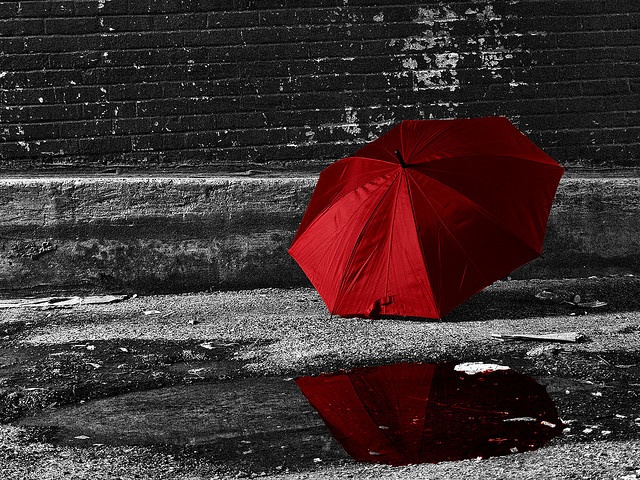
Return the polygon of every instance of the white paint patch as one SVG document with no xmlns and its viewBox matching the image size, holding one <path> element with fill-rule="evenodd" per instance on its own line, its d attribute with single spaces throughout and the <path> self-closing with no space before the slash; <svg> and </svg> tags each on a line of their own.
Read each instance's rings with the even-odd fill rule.
<svg viewBox="0 0 640 480">
<path fill-rule="evenodd" d="M 28 143 L 24 141 L 18 141 L 17 144 L 24 148 L 28 153 L 30 151 L 30 147 Z"/>
<path fill-rule="evenodd" d="M 357 111 L 353 107 L 347 106 L 345 108 L 344 122 L 346 122 L 340 126 L 344 131 L 352 135 L 358 135 L 361 133 L 361 129 L 359 125 L 358 126 Z"/>
<path fill-rule="evenodd" d="M 384 14 L 385 13 L 381 12 L 380 13 L 374 16 L 373 19 L 376 22 L 383 22 L 384 20 Z"/>
<path fill-rule="evenodd" d="M 438 22 L 446 22 L 460 20 L 456 13 L 448 7 L 444 6 L 443 7 L 434 9 L 424 8 L 419 8 L 417 17 L 413 21 L 416 23 L 423 23 L 432 26 Z"/>
<path fill-rule="evenodd" d="M 422 89 L 433 89 L 454 91 L 461 85 L 456 77 L 458 73 L 454 70 L 434 69 L 424 70 L 414 71 L 413 91 L 418 91 Z"/>
<path fill-rule="evenodd" d="M 477 14 L 479 20 L 484 23 L 491 21 L 501 20 L 502 17 L 496 14 L 493 9 L 493 5 L 488 4 L 483 11 Z"/>
<path fill-rule="evenodd" d="M 103 9 L 106 3 L 110 1 L 111 0 L 98 0 L 98 9 Z"/>
<path fill-rule="evenodd" d="M 406 58 L 405 60 L 404 58 L 402 63 L 404 68 L 410 69 L 413 70 L 417 68 L 418 64 L 416 60 L 412 58 Z"/>
<path fill-rule="evenodd" d="M 501 62 L 504 58 L 504 53 L 500 51 L 480 51 L 482 65 L 484 68 L 493 69 L 499 66 Z"/>
<path fill-rule="evenodd" d="M 455 69 L 457 66 L 460 57 L 458 53 L 450 52 L 445 53 L 437 54 L 435 56 L 435 67 L 442 69 Z"/>
<path fill-rule="evenodd" d="M 413 22 L 426 26 L 421 33 L 389 41 L 389 46 L 399 46 L 404 55 L 398 55 L 404 72 L 413 76 L 413 89 L 417 91 L 430 89 L 454 91 L 461 86 L 458 72 L 460 68 L 479 64 L 479 70 L 489 73 L 495 79 L 504 79 L 505 84 L 513 80 L 513 68 L 506 65 L 508 61 L 520 55 L 531 55 L 527 50 L 505 46 L 505 39 L 522 36 L 522 33 L 508 30 L 501 21 L 503 17 L 494 11 L 495 0 L 475 0 L 471 8 L 467 5 L 459 9 L 454 4 L 450 7 L 436 4 L 426 8 L 419 8 Z M 455 24 L 463 20 L 474 34 L 458 36 Z M 518 81 L 513 87 L 524 83 Z M 412 54 L 410 59 L 406 54 Z"/>
<path fill-rule="evenodd" d="M 489 70 L 493 78 L 502 78 L 502 75 L 500 73 L 501 65 L 505 58 L 507 54 L 503 51 L 481 51 L 480 56 L 482 68 Z"/>
<path fill-rule="evenodd" d="M 434 46 L 429 42 L 432 41 L 433 36 L 431 33 L 431 39 L 422 37 L 409 37 L 405 39 L 404 45 L 402 49 L 404 51 L 410 50 L 414 51 L 418 51 L 425 50 L 429 46 Z M 426 40 L 427 44 L 424 44 Z"/>
<path fill-rule="evenodd" d="M 9 73 L 6 71 L 2 71 L 4 72 L 0 72 L 0 78 L 6 77 L 5 76 Z"/>
<path fill-rule="evenodd" d="M 479 362 L 469 362 L 467 363 L 462 363 L 455 366 L 454 369 L 456 371 L 462 372 L 468 375 L 474 375 L 480 373 L 487 373 L 495 371 L 503 371 L 510 370 L 510 367 L 496 364 L 491 364 Z"/>
</svg>

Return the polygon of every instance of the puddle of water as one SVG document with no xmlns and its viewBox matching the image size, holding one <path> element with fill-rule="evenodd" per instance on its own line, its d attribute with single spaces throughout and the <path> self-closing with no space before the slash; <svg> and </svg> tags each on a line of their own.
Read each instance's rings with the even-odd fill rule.
<svg viewBox="0 0 640 480">
<path fill-rule="evenodd" d="M 278 377 L 232 379 L 210 383 L 184 385 L 123 394 L 41 414 L 16 422 L 55 444 L 93 447 L 97 444 L 157 446 L 234 469 L 253 472 L 311 468 L 325 462 L 348 459 L 397 465 L 499 455 L 539 448 L 562 430 L 556 409 L 544 388 L 529 377 L 508 370 L 482 371 L 493 367 L 484 365 L 477 374 L 472 366 L 454 368 L 455 364 L 397 364 L 292 380 Z"/>
<path fill-rule="evenodd" d="M 58 445 L 92 446 L 96 444 L 157 446 L 211 462 L 219 462 L 234 468 L 260 472 L 278 469 L 309 467 L 319 462 L 348 458 L 338 443 L 333 439 L 316 412 L 309 404 L 292 379 L 262 377 L 231 380 L 217 383 L 186 385 L 125 394 L 103 399 L 21 420 L 17 424 L 27 427 L 35 427 L 36 436 Z"/>
<path fill-rule="evenodd" d="M 353 458 L 358 461 L 399 465 L 495 456 L 537 449 L 562 432 L 563 427 L 554 404 L 544 387 L 531 378 L 500 366 L 485 365 L 481 366 L 446 364 L 404 364 L 357 369 L 351 371 L 296 379 L 298 386 L 321 416 L 333 435 Z"/>
</svg>

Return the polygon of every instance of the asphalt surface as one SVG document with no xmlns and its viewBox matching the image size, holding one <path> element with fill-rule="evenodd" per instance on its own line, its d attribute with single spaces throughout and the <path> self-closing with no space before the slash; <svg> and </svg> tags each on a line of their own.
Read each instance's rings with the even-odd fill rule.
<svg viewBox="0 0 640 480">
<path fill-rule="evenodd" d="M 582 279 L 514 281 L 498 282 L 440 321 L 421 321 L 414 319 L 343 319 L 330 316 L 312 288 L 253 290 L 158 296 L 141 296 L 104 304 L 73 304 L 66 308 L 26 306 L 0 309 L 0 388 L 0 477 L 10 479 L 199 479 L 252 477 L 283 478 L 612 478 L 628 480 L 640 478 L 640 280 L 633 275 Z M 298 376 L 358 367 L 407 362 L 440 362 L 444 361 L 497 363 L 531 376 L 546 386 L 566 427 L 563 434 L 538 450 L 499 457 L 396 467 L 356 463 L 343 453 L 321 429 L 321 422 L 312 423 L 322 441 L 302 459 L 260 453 L 223 456 L 165 440 L 162 421 L 144 428 L 154 432 L 142 442 L 124 434 L 125 427 L 141 419 L 134 407 L 128 415 L 121 405 L 135 405 L 127 395 L 139 395 L 139 402 L 165 412 L 171 395 L 183 395 L 185 412 L 206 397 L 199 388 L 234 385 L 271 392 L 265 385 Z M 578 332 L 584 341 L 573 343 L 529 340 L 502 342 L 491 334 L 564 334 Z M 71 418 L 76 419 L 73 428 L 91 428 L 99 442 L 85 434 L 70 442 L 60 438 L 61 426 L 71 430 Z M 214 439 L 219 448 L 232 440 L 242 442 L 242 427 Z M 240 395 L 236 406 L 254 404 L 260 420 L 259 398 Z M 177 428 L 182 414 L 174 411 L 164 424 Z M 544 301 L 535 296 L 545 290 L 557 296 Z M 93 418 L 103 415 L 101 425 L 90 425 Z M 579 293 L 583 306 L 569 303 Z M 608 304 L 593 307 L 595 300 Z M 288 436 L 272 437 L 284 441 Z"/>
</svg>

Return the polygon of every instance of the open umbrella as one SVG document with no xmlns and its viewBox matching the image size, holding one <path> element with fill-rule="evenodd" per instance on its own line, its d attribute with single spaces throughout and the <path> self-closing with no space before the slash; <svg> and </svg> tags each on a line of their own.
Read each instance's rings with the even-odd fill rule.
<svg viewBox="0 0 640 480">
<path fill-rule="evenodd" d="M 502 116 L 471 119 L 404 121 L 348 158 L 337 161 L 322 172 L 309 204 L 289 251 L 316 288 L 332 314 L 370 317 L 395 315 L 440 318 L 471 296 L 541 254 L 548 216 L 563 169 Z"/>
<path fill-rule="evenodd" d="M 539 448 L 561 433 L 563 427 L 554 404 L 544 387 L 531 378 L 500 366 L 482 366 L 479 371 L 465 370 L 465 364 L 402 364 L 356 369 L 348 372 L 296 378 L 296 383 L 312 405 L 318 412 L 331 432 L 348 454 L 358 461 L 399 465 L 502 455 Z"/>
</svg>

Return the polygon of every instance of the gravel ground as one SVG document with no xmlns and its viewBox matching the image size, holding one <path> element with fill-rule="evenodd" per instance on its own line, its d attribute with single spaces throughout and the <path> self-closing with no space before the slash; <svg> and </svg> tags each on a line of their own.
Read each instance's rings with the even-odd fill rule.
<svg viewBox="0 0 640 480">
<path fill-rule="evenodd" d="M 632 276 L 564 280 L 506 281 L 497 283 L 462 306 L 443 321 L 423 321 L 395 319 L 372 320 L 331 318 L 313 288 L 279 289 L 140 297 L 110 304 L 84 305 L 50 310 L 19 308 L 0 310 L 0 348 L 19 365 L 28 349 L 98 342 L 154 341 L 189 342 L 219 342 L 230 345 L 229 361 L 238 362 L 240 374 L 247 377 L 314 374 L 338 369 L 410 361 L 500 361 L 518 364 L 528 375 L 555 378 L 548 388 L 552 396 L 564 391 L 562 378 L 603 388 L 623 382 L 629 396 L 620 404 L 559 400 L 561 415 L 591 415 L 597 423 L 599 408 L 624 415 L 632 420 L 639 417 L 637 377 L 640 364 L 640 281 Z M 640 426 L 632 423 L 618 435 L 604 436 L 567 435 L 556 439 L 540 450 L 490 459 L 419 465 L 397 468 L 349 462 L 318 463 L 312 470 L 295 471 L 245 472 L 232 467 L 181 456 L 150 447 L 93 446 L 84 448 L 56 445 L 35 439 L 26 429 L 12 425 L 0 426 L 0 477 L 10 479 L 187 479 L 192 480 L 257 476 L 288 479 L 309 478 L 542 478 L 640 479 Z M 583 343 L 553 344 L 554 348 L 534 357 L 526 355 L 541 342 L 498 342 L 490 334 L 574 332 L 582 332 L 589 340 Z M 543 303 L 534 297 L 542 289 L 606 301 L 608 305 L 597 310 L 563 303 Z M 34 382 L 35 374 L 21 379 L 23 390 Z M 5 381 L 0 387 L 6 393 L 9 388 Z M 0 381 L 3 375 L 4 364 L 0 366 Z"/>
</svg>

